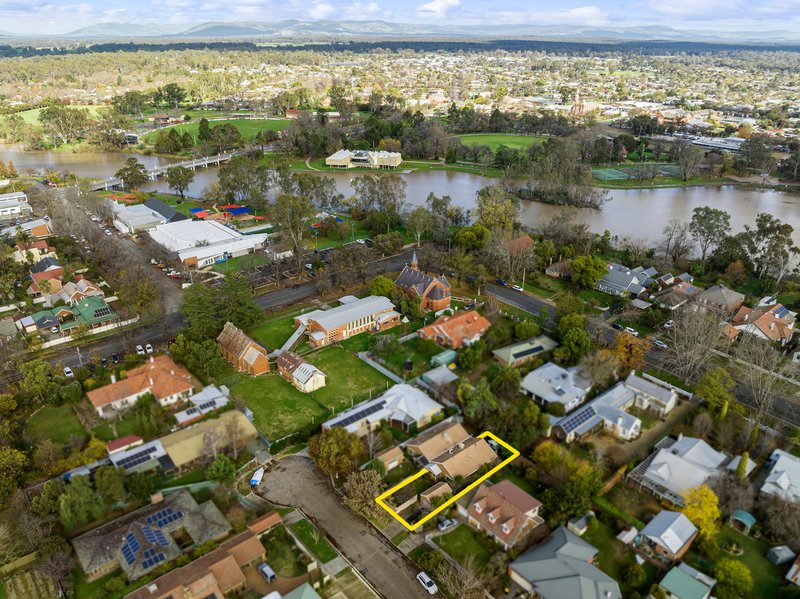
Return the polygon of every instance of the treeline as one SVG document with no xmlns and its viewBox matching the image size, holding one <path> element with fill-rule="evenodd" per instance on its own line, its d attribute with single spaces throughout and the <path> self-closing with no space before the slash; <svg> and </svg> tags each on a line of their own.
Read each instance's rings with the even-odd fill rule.
<svg viewBox="0 0 800 599">
<path fill-rule="evenodd" d="M 522 113 L 504 112 L 496 109 L 489 115 L 483 112 L 476 111 L 474 107 L 468 105 L 461 108 L 452 103 L 448 113 L 447 128 L 454 133 L 500 133 L 509 132 L 532 135 L 549 135 L 562 136 L 572 134 L 577 128 L 565 115 L 552 111 L 545 110 L 534 113 Z"/>
<path fill-rule="evenodd" d="M 44 47 L 22 46 L 0 45 L 0 57 L 15 57 L 52 56 L 76 54 L 130 52 L 136 52 L 147 51 L 152 52 L 198 50 L 237 51 L 258 51 L 264 49 L 251 42 L 200 42 L 142 43 L 127 43 L 115 42 L 72 47 Z"/>
</svg>

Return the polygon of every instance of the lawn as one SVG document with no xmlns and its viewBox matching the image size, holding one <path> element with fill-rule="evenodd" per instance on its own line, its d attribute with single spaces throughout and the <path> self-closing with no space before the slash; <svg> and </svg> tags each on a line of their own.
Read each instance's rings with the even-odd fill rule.
<svg viewBox="0 0 800 599">
<path fill-rule="evenodd" d="M 498 548 L 463 523 L 452 531 L 444 535 L 435 538 L 435 542 L 450 556 L 462 564 L 468 559 L 473 560 L 474 564 L 479 566 L 488 562 L 489 558 Z"/>
<path fill-rule="evenodd" d="M 278 439 L 292 432 L 311 432 L 325 420 L 342 410 L 367 399 L 377 396 L 388 388 L 390 381 L 385 376 L 340 347 L 329 347 L 310 355 L 307 359 L 327 375 L 327 386 L 311 394 L 301 393 L 276 373 L 257 378 L 238 375 L 238 382 L 233 382 L 232 391 L 244 400 L 245 404 L 253 411 L 256 425 L 270 440 Z"/>
<path fill-rule="evenodd" d="M 292 530 L 309 551 L 311 551 L 323 564 L 327 563 L 336 558 L 338 554 L 325 538 L 323 534 L 317 529 L 307 520 L 303 519 L 290 526 Z"/>
<path fill-rule="evenodd" d="M 592 289 L 581 289 L 576 296 L 586 302 L 594 300 L 596 301 L 598 306 L 609 306 L 615 301 L 613 297 L 600 291 Z"/>
<path fill-rule="evenodd" d="M 542 297 L 551 298 L 559 293 L 569 289 L 569 283 L 562 279 L 558 279 L 538 274 L 530 277 L 525 283 L 524 289 Z"/>
<path fill-rule="evenodd" d="M 474 144 L 484 145 L 488 146 L 493 152 L 497 150 L 499 146 L 503 145 L 510 148 L 517 149 L 526 149 L 532 145 L 544 142 L 548 138 L 540 136 L 519 135 L 511 134 L 464 134 L 456 136 L 465 146 L 470 146 Z"/>
<path fill-rule="evenodd" d="M 766 599 L 779 596 L 779 590 L 782 584 L 783 578 L 780 570 L 766 559 L 766 552 L 769 546 L 734 530 L 728 526 L 724 526 L 718 534 L 717 539 L 721 548 L 727 541 L 736 541 L 744 550 L 742 556 L 733 556 L 721 550 L 719 555 L 714 561 L 724 558 L 730 558 L 744 563 L 749 569 L 753 577 L 754 584 L 753 589 L 749 597 Z M 698 551 L 693 547 L 685 557 L 685 561 L 694 567 L 712 576 L 714 563 L 699 555 Z"/>
<path fill-rule="evenodd" d="M 232 258 L 222 262 L 215 263 L 213 267 L 216 271 L 223 273 L 234 272 L 250 269 L 267 263 L 267 259 L 263 254 L 257 253 L 253 253 Z"/>
<path fill-rule="evenodd" d="M 43 108 L 37 108 L 15 113 L 21 116 L 26 124 L 40 125 L 39 119 L 39 115 Z M 67 107 L 75 109 L 84 109 L 88 110 L 91 116 L 96 116 L 98 108 L 99 107 L 87 105 L 67 105 Z"/>
<path fill-rule="evenodd" d="M 210 128 L 224 124 L 232 124 L 238 129 L 243 139 L 248 140 L 252 139 L 258 132 L 267 130 L 278 131 L 286 129 L 289 125 L 291 121 L 284 119 L 223 119 L 225 120 L 209 121 Z M 199 127 L 199 120 L 193 121 L 172 127 L 155 130 L 145 135 L 144 139 L 149 142 L 154 142 L 159 131 L 164 131 L 168 133 L 168 129 L 176 129 L 178 134 L 182 135 L 184 132 L 188 132 L 196 141 Z"/>
<path fill-rule="evenodd" d="M 253 339 L 262 344 L 270 351 L 276 348 L 280 348 L 288 339 L 294 331 L 294 315 L 269 321 L 250 330 L 248 333 Z"/>
<path fill-rule="evenodd" d="M 296 546 L 294 541 L 283 525 L 279 525 L 262 538 L 262 543 L 266 551 L 266 559 L 270 566 L 279 576 L 292 577 L 300 576 L 307 571 L 303 561 L 303 554 Z"/>
<path fill-rule="evenodd" d="M 78 436 L 85 440 L 87 436 L 86 431 L 76 414 L 74 409 L 70 404 L 59 406 L 46 406 L 34 413 L 30 418 L 27 427 L 27 432 L 37 441 L 49 439 L 58 444 L 63 445 L 68 444 L 71 436 Z"/>
<path fill-rule="evenodd" d="M 441 352 L 443 349 L 437 346 L 430 347 L 430 343 L 417 337 L 401 344 L 399 348 L 394 351 L 381 353 L 380 355 L 386 366 L 397 375 L 402 376 L 404 372 L 403 368 L 406 360 L 412 360 L 412 371 L 408 373 L 410 377 L 418 376 L 431 369 L 430 361 L 433 356 Z"/>
<path fill-rule="evenodd" d="M 109 441 L 133 433 L 136 423 L 135 413 L 128 413 L 120 419 L 109 422 L 104 422 L 96 427 L 92 430 L 93 434 L 99 439 L 105 441 Z M 116 435 L 114 432 L 116 429 Z"/>
</svg>

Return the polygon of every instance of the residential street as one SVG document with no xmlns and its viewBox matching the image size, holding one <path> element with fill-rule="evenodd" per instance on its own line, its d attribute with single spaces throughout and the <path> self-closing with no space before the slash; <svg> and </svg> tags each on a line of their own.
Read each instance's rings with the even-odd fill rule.
<svg viewBox="0 0 800 599">
<path fill-rule="evenodd" d="M 330 483 L 309 458 L 293 456 L 281 460 L 267 473 L 258 493 L 274 503 L 299 507 L 323 529 L 327 532 L 329 539 L 334 539 L 337 547 L 386 599 L 422 599 L 429 596 L 415 578 L 417 572 L 408 561 L 363 519 L 346 507 L 330 487 Z"/>
</svg>

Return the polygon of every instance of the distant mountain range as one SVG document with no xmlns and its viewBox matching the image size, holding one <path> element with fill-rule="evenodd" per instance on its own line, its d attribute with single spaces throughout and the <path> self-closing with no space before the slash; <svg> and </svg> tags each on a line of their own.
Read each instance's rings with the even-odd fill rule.
<svg viewBox="0 0 800 599">
<path fill-rule="evenodd" d="M 78 29 L 58 37 L 81 39 L 159 38 L 202 39 L 239 38 L 270 38 L 275 39 L 368 37 L 373 38 L 402 37 L 438 37 L 528 38 L 570 40 L 591 39 L 596 40 L 663 41 L 733 42 L 766 44 L 775 43 L 798 43 L 798 33 L 789 31 L 761 31 L 715 32 L 677 29 L 658 26 L 620 27 L 597 27 L 562 25 L 548 26 L 518 24 L 496 25 L 446 26 L 378 21 L 340 21 L 324 20 L 316 21 L 282 20 L 270 22 L 207 22 L 189 26 L 174 26 L 159 24 L 102 23 Z"/>
</svg>

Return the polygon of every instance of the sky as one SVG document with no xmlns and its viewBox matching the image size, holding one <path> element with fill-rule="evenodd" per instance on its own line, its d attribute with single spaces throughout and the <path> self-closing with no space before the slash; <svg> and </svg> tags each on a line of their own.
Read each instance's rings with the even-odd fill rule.
<svg viewBox="0 0 800 599">
<path fill-rule="evenodd" d="M 227 2 L 215 0 L 0 0 L 0 30 L 17 34 L 40 34 L 51 35 L 69 32 L 84 26 L 105 22 L 153 23 L 173 26 L 211 21 L 271 21 L 285 19 L 316 20 L 380 20 L 407 23 L 478 25 L 510 24 L 608 26 L 619 27 L 645 25 L 657 25 L 696 31 L 766 31 L 775 29 L 797 31 L 800 43 L 800 0 L 234 0 Z"/>
</svg>

